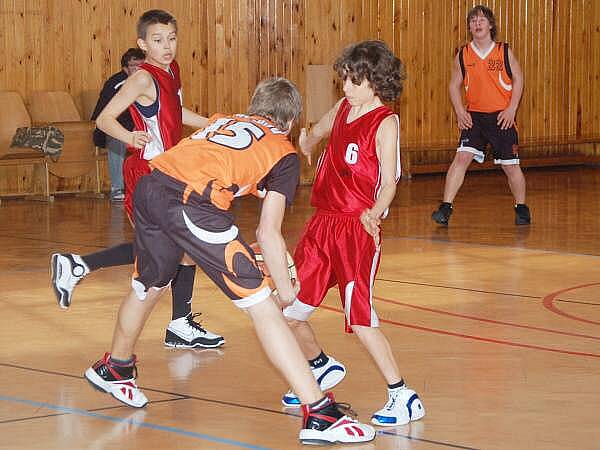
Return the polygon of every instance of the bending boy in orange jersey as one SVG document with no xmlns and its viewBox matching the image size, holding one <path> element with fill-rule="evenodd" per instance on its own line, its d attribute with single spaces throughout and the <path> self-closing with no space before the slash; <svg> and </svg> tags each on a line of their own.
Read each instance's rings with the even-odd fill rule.
<svg viewBox="0 0 600 450">
<path fill-rule="evenodd" d="M 301 98 L 295 86 L 287 79 L 275 78 L 261 82 L 256 88 L 247 114 L 213 116 L 206 127 L 150 161 L 153 172 L 140 180 L 134 196 L 136 271 L 133 278 L 131 291 L 121 304 L 113 337 L 112 350 L 85 372 L 86 378 L 97 388 L 113 395 L 117 400 L 134 407 L 144 407 L 148 400 L 136 384 L 136 358 L 133 351 L 139 335 L 156 302 L 170 282 L 184 253 L 197 263 L 236 306 L 248 313 L 265 352 L 298 394 L 303 404 L 303 425 L 298 438 L 304 443 L 363 442 L 374 439 L 374 429 L 353 419 L 348 410 L 335 402 L 332 394 L 323 395 L 278 305 L 286 305 L 293 301 L 297 293 L 288 276 L 286 246 L 281 230 L 286 205 L 292 203 L 299 177 L 299 159 L 287 136 L 301 112 Z M 256 237 L 278 292 L 277 304 L 249 246 L 240 234 L 229 208 L 234 197 L 249 194 L 264 196 Z"/>
<path fill-rule="evenodd" d="M 438 209 L 432 213 L 432 219 L 442 225 L 447 225 L 453 210 L 452 203 L 462 185 L 466 171 L 473 159 L 480 163 L 484 161 L 486 147 L 488 143 L 493 147 L 494 164 L 500 164 L 507 177 L 509 186 L 515 201 L 515 224 L 520 225 L 528 225 L 531 221 L 529 209 L 525 203 L 526 185 L 518 154 L 518 137 L 515 125 L 515 117 L 523 89 L 523 76 L 521 68 L 508 44 L 495 41 L 497 31 L 495 18 L 493 12 L 485 6 L 479 5 L 470 10 L 466 21 L 473 41 L 461 48 L 454 61 L 449 89 L 450 97 L 456 113 L 458 127 L 461 131 L 459 147 L 446 176 L 443 200 Z M 461 88 L 464 84 L 467 108 L 462 103 Z"/>
<path fill-rule="evenodd" d="M 137 72 L 127 80 L 98 116 L 96 125 L 108 135 L 127 144 L 129 153 L 123 165 L 123 172 L 125 184 L 125 209 L 133 225 L 133 194 L 140 178 L 150 173 L 149 160 L 173 147 L 181 138 L 183 123 L 199 128 L 206 125 L 208 119 L 182 107 L 179 67 L 175 59 L 177 47 L 177 22 L 171 14 L 162 10 L 150 10 L 141 15 L 137 25 L 138 45 L 145 53 L 145 60 Z M 165 346 L 185 348 L 202 347 L 219 347 L 225 343 L 224 337 L 204 329 L 194 318 L 191 305 L 195 275 L 195 266 L 181 263 L 172 286 L 172 317 L 165 334 Z M 59 306 L 66 309 L 70 306 L 73 289 L 90 272 L 102 268 L 133 263 L 133 243 L 125 243 L 101 251 L 85 255 L 54 253 L 51 260 L 52 272 L 52 282 Z M 126 130 L 116 119 L 128 108 L 134 123 L 133 131 Z"/>
</svg>

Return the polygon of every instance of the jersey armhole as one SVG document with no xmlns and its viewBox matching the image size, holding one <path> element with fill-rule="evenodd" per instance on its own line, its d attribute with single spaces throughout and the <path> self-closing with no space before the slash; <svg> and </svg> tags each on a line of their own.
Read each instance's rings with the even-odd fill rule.
<svg viewBox="0 0 600 450">
<path fill-rule="evenodd" d="M 510 65 L 508 50 L 509 50 L 509 45 L 505 41 L 503 45 L 504 49 L 504 64 L 507 76 L 512 80 L 512 73 Z"/>
<path fill-rule="evenodd" d="M 463 54 L 463 51 L 464 47 L 461 47 L 459 51 L 459 62 L 463 79 L 464 79 L 466 75 L 465 70 Z"/>
</svg>

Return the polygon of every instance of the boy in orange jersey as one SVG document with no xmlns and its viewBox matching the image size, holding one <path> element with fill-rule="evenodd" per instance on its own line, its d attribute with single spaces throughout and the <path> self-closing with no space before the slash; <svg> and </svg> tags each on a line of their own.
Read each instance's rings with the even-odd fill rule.
<svg viewBox="0 0 600 450">
<path fill-rule="evenodd" d="M 123 175 L 125 183 L 125 208 L 132 224 L 134 225 L 132 200 L 134 191 L 140 178 L 150 173 L 149 160 L 168 150 L 181 140 L 182 123 L 200 128 L 206 125 L 207 119 L 182 106 L 179 66 L 175 58 L 177 49 L 177 21 L 169 12 L 161 10 L 149 10 L 142 14 L 137 23 L 138 45 L 145 55 L 145 61 L 139 66 L 139 70 L 125 81 L 122 86 L 97 117 L 96 125 L 111 137 L 128 145 L 129 154 L 123 165 Z M 165 334 L 165 346 L 184 348 L 205 347 L 209 348 L 222 346 L 225 342 L 223 337 L 204 328 L 194 319 L 199 313 L 193 314 L 191 305 L 195 274 L 195 266 L 181 263 L 172 286 L 172 317 Z M 52 282 L 59 306 L 65 309 L 70 306 L 74 288 L 88 273 L 103 268 L 121 265 L 132 264 L 134 260 L 132 243 L 124 243 L 113 247 L 85 255 L 54 253 L 51 258 Z M 134 124 L 132 132 L 124 127 L 116 120 L 124 110 L 129 110 Z"/>
<path fill-rule="evenodd" d="M 443 200 L 438 209 L 432 213 L 432 219 L 439 224 L 447 226 L 453 210 L 452 203 L 463 182 L 466 171 L 473 159 L 480 163 L 484 161 L 484 153 L 488 142 L 493 147 L 494 164 L 500 164 L 508 180 L 509 187 L 515 200 L 515 224 L 520 225 L 528 225 L 531 221 L 529 209 L 525 203 L 526 185 L 518 154 L 518 137 L 515 125 L 515 117 L 524 86 L 521 67 L 508 44 L 495 41 L 497 31 L 495 18 L 493 12 L 485 6 L 479 5 L 471 9 L 467 16 L 467 23 L 472 39 L 470 43 L 461 48 L 454 61 L 449 89 L 450 97 L 456 113 L 458 127 L 461 131 L 459 147 L 446 176 Z M 465 87 L 466 107 L 462 104 L 461 85 Z"/>
<path fill-rule="evenodd" d="M 84 373 L 89 382 L 129 406 L 144 407 L 148 400 L 136 384 L 136 358 L 133 352 L 136 341 L 154 305 L 171 281 L 184 254 L 188 255 L 238 307 L 248 313 L 265 352 L 298 394 L 303 404 L 303 424 L 299 437 L 303 443 L 365 442 L 374 439 L 374 429 L 353 419 L 348 410 L 335 402 L 332 394 L 323 395 L 280 309 L 294 300 L 297 292 L 288 275 L 285 243 L 281 230 L 285 209 L 293 200 L 299 177 L 299 159 L 287 136 L 301 112 L 302 100 L 295 86 L 284 78 L 274 78 L 260 82 L 254 93 L 247 114 L 213 116 L 206 127 L 150 161 L 152 174 L 142 177 L 134 194 L 135 244 L 136 262 L 131 291 L 121 304 L 113 337 L 112 350 Z M 256 237 L 278 292 L 276 300 L 255 261 L 253 251 L 240 234 L 230 209 L 233 198 L 249 194 L 264 197 Z"/>
</svg>

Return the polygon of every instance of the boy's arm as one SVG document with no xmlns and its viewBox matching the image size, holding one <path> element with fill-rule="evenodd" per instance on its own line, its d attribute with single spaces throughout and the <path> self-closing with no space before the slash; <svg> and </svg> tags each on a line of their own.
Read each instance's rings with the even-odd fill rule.
<svg viewBox="0 0 600 450">
<path fill-rule="evenodd" d="M 472 120 L 471 116 L 465 108 L 462 99 L 462 92 L 463 78 L 459 60 L 459 55 L 457 52 L 452 68 L 451 79 L 449 85 L 449 95 L 455 111 L 457 119 L 458 128 L 462 130 L 468 129 L 472 127 Z"/>
<path fill-rule="evenodd" d="M 307 134 L 306 128 L 302 128 L 299 137 L 299 144 L 301 152 L 307 157 L 309 166 L 312 161 L 311 156 L 313 147 L 317 144 L 324 138 L 330 134 L 339 107 L 343 100 L 344 99 L 340 99 L 311 129 Z"/>
<path fill-rule="evenodd" d="M 208 118 L 200 115 L 184 107 L 182 109 L 182 120 L 183 124 L 191 126 L 197 128 L 197 129 L 206 127 L 208 123 Z"/>
<path fill-rule="evenodd" d="M 268 191 L 262 205 L 260 220 L 256 233 L 257 241 L 261 249 L 265 263 L 269 270 L 272 279 L 278 291 L 280 304 L 282 307 L 294 301 L 297 292 L 292 285 L 289 276 L 286 254 L 287 250 L 286 244 L 281 231 L 281 227 L 285 211 L 286 203 L 286 197 L 281 193 L 274 191 Z"/>
<path fill-rule="evenodd" d="M 497 123 L 502 129 L 506 129 L 510 128 L 514 125 L 516 112 L 522 95 L 524 84 L 524 79 L 521 67 L 518 61 L 509 47 L 508 52 L 509 62 L 512 74 L 512 94 L 509 106 L 503 111 L 498 114 Z"/>
<path fill-rule="evenodd" d="M 381 171 L 381 185 L 378 197 L 375 203 L 371 209 L 365 209 L 362 213 L 360 217 L 361 222 L 366 231 L 373 236 L 376 245 L 379 246 L 380 236 L 380 226 L 382 216 L 393 200 L 396 192 L 397 178 L 397 162 L 398 154 L 397 150 L 399 130 L 396 116 L 392 115 L 383 120 L 379 127 L 376 137 L 376 146 L 377 154 Z"/>
<path fill-rule="evenodd" d="M 129 131 L 120 124 L 117 119 L 121 113 L 136 101 L 143 100 L 150 103 L 155 100 L 152 97 L 156 95 L 153 81 L 150 75 L 145 71 L 141 70 L 129 77 L 120 89 L 113 97 L 99 115 L 96 120 L 96 126 L 110 136 L 136 148 L 141 148 L 151 141 L 151 137 L 148 133 L 141 131 Z"/>
</svg>

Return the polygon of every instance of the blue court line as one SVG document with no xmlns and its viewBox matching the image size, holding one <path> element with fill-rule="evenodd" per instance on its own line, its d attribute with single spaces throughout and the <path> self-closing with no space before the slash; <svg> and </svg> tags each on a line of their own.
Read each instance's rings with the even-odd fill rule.
<svg viewBox="0 0 600 450">
<path fill-rule="evenodd" d="M 90 417 L 113 422 L 130 424 L 145 428 L 173 433 L 194 438 L 222 444 L 226 444 L 238 447 L 256 450 L 271 450 L 271 449 L 225 438 L 217 437 L 195 432 L 173 427 L 159 425 L 137 420 L 106 415 L 88 411 L 83 409 L 65 407 L 57 405 L 0 395 L 0 400 L 5 401 L 19 403 L 37 407 L 41 407 L 70 414 Z"/>
</svg>

